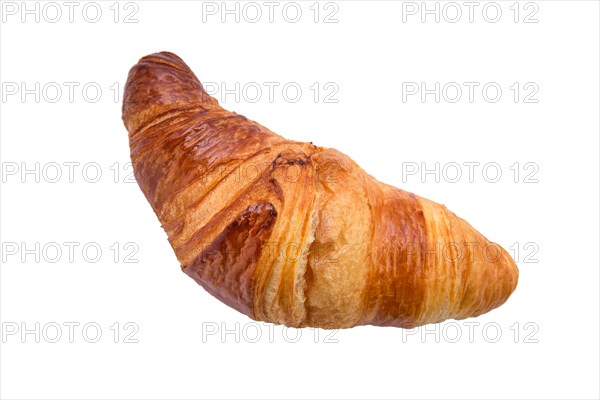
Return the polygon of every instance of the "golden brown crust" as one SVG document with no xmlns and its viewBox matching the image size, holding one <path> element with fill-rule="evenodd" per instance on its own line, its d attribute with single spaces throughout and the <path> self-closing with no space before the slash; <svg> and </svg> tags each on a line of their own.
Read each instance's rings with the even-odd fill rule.
<svg viewBox="0 0 600 400">
<path fill-rule="evenodd" d="M 517 286 L 518 271 L 512 259 L 501 247 L 492 244 L 468 224 L 439 204 L 379 182 L 367 174 L 347 156 L 335 150 L 287 140 L 245 117 L 222 109 L 216 100 L 206 94 L 200 82 L 180 58 L 165 52 L 144 57 L 130 71 L 124 95 L 123 119 L 129 132 L 132 161 L 136 178 L 166 232 L 184 271 L 221 301 L 254 319 L 300 327 L 342 328 L 365 324 L 407 327 L 479 315 L 501 305 Z"/>
<path fill-rule="evenodd" d="M 427 244 L 426 222 L 417 196 L 407 192 L 391 188 L 385 192 L 369 190 L 371 200 L 372 216 L 375 221 L 371 237 L 371 243 L 377 243 L 376 251 L 370 254 L 369 284 L 364 299 L 370 314 L 365 322 L 374 325 L 408 326 L 414 324 L 425 305 L 424 301 L 426 288 L 423 284 L 427 272 L 423 257 Z"/>
<path fill-rule="evenodd" d="M 257 263 L 265 245 L 270 235 L 277 216 L 275 209 L 272 204 L 262 202 L 251 205 L 223 230 L 211 243 L 204 246 L 201 252 L 183 271 L 201 285 L 211 294 L 229 306 L 253 318 L 253 300 L 255 296 L 255 283 L 254 276 Z"/>
</svg>

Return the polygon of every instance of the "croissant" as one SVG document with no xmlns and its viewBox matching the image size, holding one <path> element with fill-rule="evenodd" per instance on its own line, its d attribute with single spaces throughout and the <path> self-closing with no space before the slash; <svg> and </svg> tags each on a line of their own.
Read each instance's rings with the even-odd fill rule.
<svg viewBox="0 0 600 400">
<path fill-rule="evenodd" d="M 366 173 L 347 156 L 333 149 L 285 139 L 246 117 L 223 109 L 205 90 L 190 68 L 176 54 L 161 52 L 144 57 L 130 70 L 124 91 L 123 120 L 129 134 L 131 156 L 135 177 L 166 233 L 184 272 L 220 301 L 253 319 L 296 327 L 347 328 L 359 325 L 392 326 L 410 328 L 451 318 L 462 319 L 483 314 L 503 304 L 517 286 L 518 270 L 510 255 L 442 205 L 380 182 Z"/>
</svg>

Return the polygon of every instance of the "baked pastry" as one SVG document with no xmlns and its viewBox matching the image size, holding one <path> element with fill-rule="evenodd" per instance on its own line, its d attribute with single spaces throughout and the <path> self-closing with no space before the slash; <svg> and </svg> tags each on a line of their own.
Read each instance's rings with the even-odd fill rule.
<svg viewBox="0 0 600 400">
<path fill-rule="evenodd" d="M 486 238 L 442 205 L 380 182 L 366 173 L 347 156 L 333 149 L 285 139 L 246 117 L 223 109 L 216 100 L 207 94 L 194 74 L 180 58 L 171 53 L 161 52 L 144 57 L 130 70 L 124 94 L 123 120 L 129 133 L 131 156 L 136 179 L 166 232 L 183 270 L 216 298 L 253 319 L 296 327 L 346 328 L 366 324 L 408 328 L 452 318 L 457 319 L 478 316 L 503 304 L 517 286 L 518 269 L 506 251 Z"/>
</svg>

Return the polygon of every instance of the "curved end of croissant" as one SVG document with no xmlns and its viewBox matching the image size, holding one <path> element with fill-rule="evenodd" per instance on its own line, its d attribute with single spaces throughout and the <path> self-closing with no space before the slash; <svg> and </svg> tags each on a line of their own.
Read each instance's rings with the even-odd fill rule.
<svg viewBox="0 0 600 400">
<path fill-rule="evenodd" d="M 427 294 L 431 304 L 435 306 L 423 313 L 431 319 L 438 320 L 442 317 L 460 319 L 475 317 L 488 312 L 504 304 L 515 290 L 518 282 L 519 271 L 517 266 L 510 254 L 498 244 L 490 241 L 467 222 L 457 216 L 446 208 L 428 200 L 422 199 L 421 203 L 430 223 L 428 228 L 434 233 L 430 240 L 434 237 L 442 237 L 445 231 L 445 237 L 451 238 L 449 243 L 441 243 L 441 255 L 437 264 L 440 273 L 444 272 L 449 278 L 446 282 L 449 302 L 443 307 L 447 300 L 439 295 L 444 291 L 432 290 Z M 452 310 L 449 315 L 440 315 L 436 311 L 446 309 Z"/>
<path fill-rule="evenodd" d="M 171 52 L 159 52 L 141 58 L 138 63 L 131 68 L 124 90 L 122 116 L 125 125 L 131 136 L 151 122 L 159 122 L 178 112 L 217 104 L 215 100 L 206 93 L 199 80 L 181 58 Z"/>
</svg>

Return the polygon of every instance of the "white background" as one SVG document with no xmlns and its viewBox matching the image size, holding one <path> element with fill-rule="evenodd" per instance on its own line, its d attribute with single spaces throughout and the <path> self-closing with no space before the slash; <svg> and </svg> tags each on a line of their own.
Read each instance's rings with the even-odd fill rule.
<svg viewBox="0 0 600 400">
<path fill-rule="evenodd" d="M 286 22 L 279 5 L 270 24 L 265 4 L 258 2 L 264 15 L 258 23 L 204 14 L 201 2 L 138 1 L 128 6 L 101 1 L 102 17 L 94 24 L 82 18 L 83 1 L 75 10 L 72 24 L 61 1 L 62 19 L 50 24 L 56 12 L 39 2 L 40 22 L 31 14 L 21 23 L 21 2 L 15 15 L 9 6 L 0 29 L 2 100 L 1 108 L 2 210 L 1 320 L 2 324 L 0 395 L 4 398 L 197 398 L 209 397 L 504 398 L 599 398 L 598 120 L 599 100 L 599 7 L 597 2 L 537 1 L 533 6 L 520 3 L 517 24 L 512 1 L 498 3 L 503 14 L 496 24 L 484 20 L 481 2 L 469 23 L 468 9 L 461 1 L 462 19 L 454 24 L 450 7 L 436 24 L 433 16 L 409 15 L 412 6 L 398 2 L 339 1 L 326 9 L 322 2 L 316 24 L 313 2 L 299 2 L 303 14 L 298 23 Z M 273 103 L 265 91 L 259 102 L 228 96 L 222 104 L 289 138 L 336 148 L 346 153 L 378 179 L 443 203 L 491 239 L 519 254 L 520 282 L 507 304 L 479 318 L 408 331 L 392 328 L 362 327 L 336 332 L 306 330 L 298 331 L 258 324 L 215 300 L 182 272 L 159 223 L 136 184 L 127 182 L 129 154 L 127 133 L 122 123 L 120 96 L 129 68 L 143 55 L 166 49 L 181 56 L 202 81 L 228 84 L 278 82 Z M 403 81 L 421 84 L 479 82 L 472 104 L 465 89 L 459 102 L 412 96 L 403 101 Z M 408 164 L 434 168 L 436 161 L 442 168 L 449 163 L 479 162 L 471 183 L 466 175 L 456 183 L 430 175 L 402 176 Z M 314 102 L 313 83 L 338 85 L 337 103 L 324 103 L 324 90 Z M 295 104 L 282 97 L 281 86 L 295 81 L 304 91 Z M 482 98 L 481 87 L 493 81 L 504 90 L 495 104 Z M 481 170 L 486 163 L 498 163 L 503 175 L 495 184 Z M 83 97 L 81 88 L 89 82 L 102 87 L 98 102 Z M 83 258 L 82 247 L 89 243 L 103 250 L 98 262 Z M 536 103 L 524 103 L 524 83 L 537 84 Z M 21 98 L 21 82 L 31 89 L 40 83 L 39 103 L 33 93 Z M 93 344 L 94 329 L 81 333 L 88 322 L 102 328 L 102 336 Z M 88 163 L 99 165 L 103 176 L 94 184 L 95 169 L 81 170 Z M 79 242 L 71 263 L 64 242 Z M 38 242 L 40 260 L 22 251 Z M 79 163 L 71 184 L 65 162 Z M 63 256 L 53 263 L 54 244 L 62 246 Z M 39 161 L 40 174 L 22 174 L 23 166 L 33 169 Z M 516 103 L 510 86 L 517 82 L 522 88 Z M 72 103 L 65 82 L 77 82 Z M 62 178 L 51 184 L 56 172 L 54 162 L 62 166 Z M 123 18 L 133 10 L 138 23 L 124 23 Z M 54 103 L 54 85 L 62 86 L 62 97 Z M 66 324 L 77 322 L 71 344 Z M 336 23 L 324 23 L 325 15 L 335 11 Z M 536 23 L 524 23 L 524 18 L 535 10 Z M 62 328 L 62 336 L 53 344 L 56 324 Z M 39 322 L 39 334 L 20 335 L 23 328 L 35 331 Z M 524 181 L 531 168 L 538 183 Z M 515 184 L 514 164 L 522 170 Z M 223 327 L 234 332 L 221 337 Z"/>
</svg>

